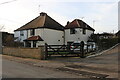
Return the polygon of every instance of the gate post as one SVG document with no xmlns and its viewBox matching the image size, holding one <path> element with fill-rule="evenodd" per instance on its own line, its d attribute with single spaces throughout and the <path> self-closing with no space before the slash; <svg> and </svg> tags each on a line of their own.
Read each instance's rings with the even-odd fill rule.
<svg viewBox="0 0 120 80">
<path fill-rule="evenodd" d="M 81 41 L 81 47 L 80 45 L 81 49 L 80 48 L 81 51 L 81 58 L 85 58 L 84 51 L 84 43 L 85 42 Z"/>
<path fill-rule="evenodd" d="M 67 46 L 69 53 L 70 54 L 71 54 L 70 45 L 69 43 Z"/>
<path fill-rule="evenodd" d="M 87 52 L 88 54 L 88 49 L 89 45 L 87 43 Z"/>
<path fill-rule="evenodd" d="M 46 42 L 45 44 L 45 60 L 47 60 L 48 56 L 48 50 L 47 46 L 48 46 Z"/>
</svg>

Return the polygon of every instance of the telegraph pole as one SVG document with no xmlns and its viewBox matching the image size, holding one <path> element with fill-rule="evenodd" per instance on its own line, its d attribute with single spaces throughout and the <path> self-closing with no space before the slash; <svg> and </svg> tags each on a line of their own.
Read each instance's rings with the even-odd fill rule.
<svg viewBox="0 0 120 80">
<path fill-rule="evenodd" d="M 41 5 L 37 6 L 39 7 L 39 10 L 38 10 L 40 14 L 40 9 Z"/>
<path fill-rule="evenodd" d="M 94 28 L 96 20 L 93 20 L 93 28 Z"/>
</svg>

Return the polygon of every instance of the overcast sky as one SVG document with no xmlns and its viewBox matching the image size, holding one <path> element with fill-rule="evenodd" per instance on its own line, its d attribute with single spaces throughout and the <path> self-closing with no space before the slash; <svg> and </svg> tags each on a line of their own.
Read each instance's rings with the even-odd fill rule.
<svg viewBox="0 0 120 80">
<path fill-rule="evenodd" d="M 60 1 L 56 0 L 0 0 L 0 30 L 3 25 L 5 27 L 1 30 L 4 31 L 12 33 L 14 32 L 14 30 L 20 27 L 38 16 L 40 12 L 45 12 L 54 19 L 58 22 L 64 26 L 66 25 L 67 21 L 71 21 L 70 22 L 75 19 L 81 19 L 84 21 L 96 30 L 95 32 L 97 33 L 108 32 L 117 32 L 118 28 L 118 0 L 58 0 Z M 94 27 L 93 25 L 94 22 Z M 39 6 L 40 4 L 40 8 Z"/>
</svg>

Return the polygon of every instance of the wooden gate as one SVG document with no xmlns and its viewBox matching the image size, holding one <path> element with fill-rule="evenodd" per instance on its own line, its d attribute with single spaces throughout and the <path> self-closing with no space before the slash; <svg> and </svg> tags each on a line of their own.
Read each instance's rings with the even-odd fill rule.
<svg viewBox="0 0 120 80">
<path fill-rule="evenodd" d="M 61 56 L 65 55 L 66 56 L 70 54 L 72 55 L 73 54 L 78 56 L 82 58 L 85 58 L 87 53 L 90 53 L 88 52 L 92 50 L 93 49 L 89 50 L 89 46 L 91 45 L 85 44 L 83 43 L 85 42 L 81 42 L 81 44 L 76 46 L 77 47 L 71 48 L 71 45 L 47 45 L 49 44 L 45 43 L 45 59 L 47 59 L 52 55 L 61 55 Z M 83 47 L 86 46 L 86 49 Z M 73 44 L 72 46 L 74 46 Z"/>
</svg>

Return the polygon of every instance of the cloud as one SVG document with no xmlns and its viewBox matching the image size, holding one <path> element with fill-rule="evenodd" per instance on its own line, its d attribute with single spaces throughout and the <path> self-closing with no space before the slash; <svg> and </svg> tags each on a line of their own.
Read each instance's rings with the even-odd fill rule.
<svg viewBox="0 0 120 80">
<path fill-rule="evenodd" d="M 107 26 L 107 27 L 104 25 L 116 25 L 117 23 L 116 17 L 117 4 L 117 0 L 18 0 L 15 2 L 0 6 L 0 13 L 1 11 L 0 20 L 0 24 L 4 24 L 6 28 L 5 30 L 8 31 L 12 32 L 14 30 L 20 27 L 36 17 L 40 15 L 38 14 L 41 12 L 45 12 L 54 19 L 58 22 L 62 24 L 62 25 L 66 25 L 67 20 L 68 21 L 71 21 L 76 18 L 85 17 L 83 20 L 84 20 L 89 24 L 92 26 L 93 24 L 93 20 L 99 20 L 95 22 L 96 31 L 99 32 L 99 30 L 101 31 L 105 30 L 108 31 L 108 27 L 110 29 L 114 29 Z M 9 1 L 11 0 L 0 0 L 0 4 L 2 2 Z M 111 16 L 112 18 L 112 19 L 110 18 Z M 40 9 L 39 7 L 40 4 Z M 2 18 L 4 19 L 1 19 Z"/>
</svg>

